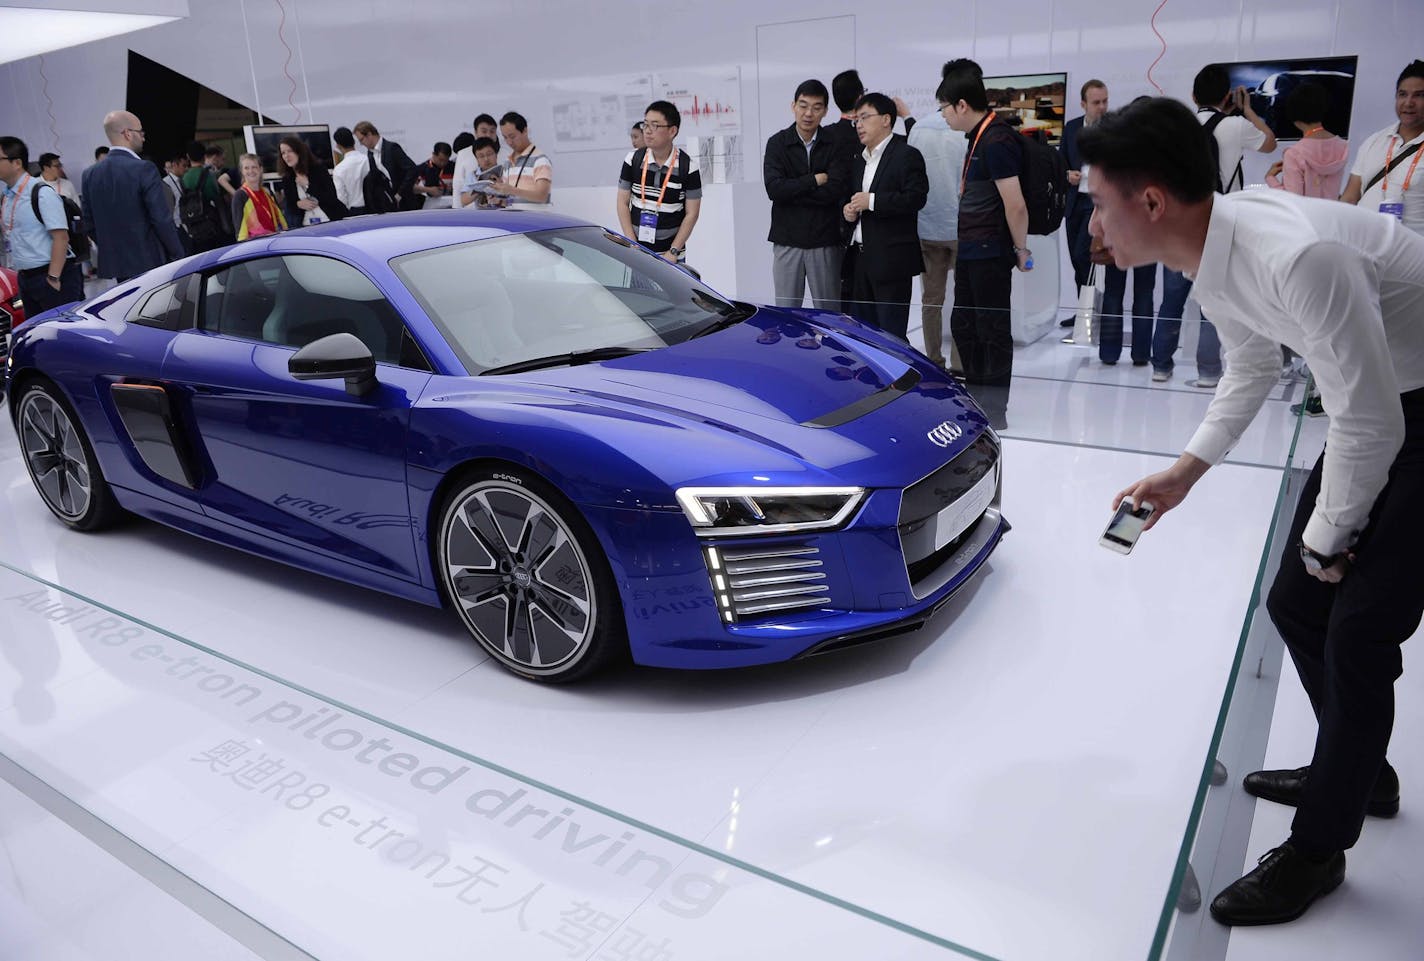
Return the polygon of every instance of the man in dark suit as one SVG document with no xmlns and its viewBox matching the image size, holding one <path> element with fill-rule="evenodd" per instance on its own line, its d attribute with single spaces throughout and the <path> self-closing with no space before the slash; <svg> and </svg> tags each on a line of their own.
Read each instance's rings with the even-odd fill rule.
<svg viewBox="0 0 1424 961">
<path fill-rule="evenodd" d="M 897 114 L 895 102 L 882 93 L 867 93 L 855 103 L 857 133 L 864 150 L 856 156 L 851 178 L 853 194 L 842 210 L 845 220 L 854 225 L 845 267 L 851 281 L 853 315 L 886 331 L 906 338 L 913 279 L 924 269 L 917 227 L 918 211 L 926 205 L 929 183 L 922 155 L 902 136 L 891 133 Z"/>
<path fill-rule="evenodd" d="M 398 194 L 406 185 L 417 165 L 398 143 L 383 139 L 378 130 L 368 121 L 361 121 L 353 127 L 354 136 L 368 156 L 368 165 L 384 174 L 390 185 L 392 194 Z M 403 204 L 404 197 L 396 196 L 396 204 Z"/>
<path fill-rule="evenodd" d="M 1078 137 L 1085 125 L 1091 126 L 1104 115 L 1108 106 L 1108 90 L 1102 80 L 1090 79 L 1081 87 L 1081 104 L 1084 115 L 1066 122 L 1058 148 L 1068 168 L 1069 187 L 1065 210 L 1065 237 L 1074 271 L 1075 284 L 1080 288 L 1086 284 L 1090 269 L 1090 244 L 1088 226 L 1093 208 L 1092 197 L 1079 191 L 1082 161 L 1078 149 Z M 1063 322 L 1063 326 L 1072 326 L 1074 318 L 1070 317 Z"/>
<path fill-rule="evenodd" d="M 185 255 L 173 218 L 172 198 L 154 165 L 138 157 L 144 145 L 144 133 L 138 117 L 125 111 L 113 111 L 104 118 L 104 129 L 112 148 L 104 161 L 86 168 L 82 180 L 84 229 L 98 247 L 98 276 L 123 281 Z"/>
</svg>

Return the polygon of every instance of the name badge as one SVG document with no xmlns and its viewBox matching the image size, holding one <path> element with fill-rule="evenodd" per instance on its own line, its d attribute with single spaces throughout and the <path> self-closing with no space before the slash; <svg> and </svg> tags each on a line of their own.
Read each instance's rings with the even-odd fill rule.
<svg viewBox="0 0 1424 961">
<path fill-rule="evenodd" d="M 1379 206 L 1379 211 L 1384 214 L 1390 215 L 1402 222 L 1404 211 L 1404 205 L 1402 201 L 1397 202 L 1381 202 Z"/>
<path fill-rule="evenodd" d="M 640 211 L 636 239 L 641 243 L 651 243 L 656 242 L 657 213 L 649 211 Z"/>
</svg>

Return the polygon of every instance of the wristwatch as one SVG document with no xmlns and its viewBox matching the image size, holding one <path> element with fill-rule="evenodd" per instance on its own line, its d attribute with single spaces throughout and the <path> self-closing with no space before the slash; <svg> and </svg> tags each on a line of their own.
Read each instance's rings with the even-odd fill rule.
<svg viewBox="0 0 1424 961">
<path fill-rule="evenodd" d="M 1328 555 L 1322 554 L 1311 549 L 1303 541 L 1298 544 L 1300 557 L 1306 568 L 1312 572 L 1318 572 L 1333 566 L 1340 557 L 1339 553 Z"/>
<path fill-rule="evenodd" d="M 685 252 L 685 248 L 670 247 L 668 251 L 677 257 L 681 257 Z"/>
</svg>

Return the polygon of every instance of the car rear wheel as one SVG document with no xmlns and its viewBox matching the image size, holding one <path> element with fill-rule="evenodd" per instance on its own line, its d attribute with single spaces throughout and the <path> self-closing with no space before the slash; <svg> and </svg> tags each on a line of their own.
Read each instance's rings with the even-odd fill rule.
<svg viewBox="0 0 1424 961">
<path fill-rule="evenodd" d="M 89 531 L 108 526 L 124 514 L 102 475 L 90 444 L 73 410 L 56 387 L 40 381 L 28 387 L 22 394 L 16 413 L 16 428 L 24 460 L 37 490 L 48 507 L 66 525 L 78 530 Z"/>
<path fill-rule="evenodd" d="M 606 559 L 593 533 L 571 503 L 540 478 L 509 466 L 469 473 L 451 491 L 442 509 L 435 560 L 447 595 L 469 632 L 502 666 L 526 678 L 548 682 L 568 682 L 588 676 L 627 649 L 621 623 L 621 606 Z"/>
</svg>

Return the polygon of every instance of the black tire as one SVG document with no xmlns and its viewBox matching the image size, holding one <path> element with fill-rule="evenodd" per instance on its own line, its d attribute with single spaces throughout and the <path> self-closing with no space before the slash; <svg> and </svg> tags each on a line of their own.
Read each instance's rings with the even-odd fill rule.
<svg viewBox="0 0 1424 961">
<path fill-rule="evenodd" d="M 102 473 L 92 447 L 71 405 L 56 387 L 46 381 L 37 381 L 24 388 L 16 408 L 15 426 L 23 459 L 37 490 L 48 508 L 66 525 L 79 531 L 95 531 L 112 525 L 124 515 Z"/>
<path fill-rule="evenodd" d="M 497 468 L 473 469 L 461 475 L 442 502 L 433 550 L 434 564 L 448 599 L 470 634 L 501 666 L 522 677 L 551 684 L 582 680 L 623 656 L 627 649 L 621 602 L 602 548 L 583 517 L 554 487 L 526 470 L 502 465 Z"/>
</svg>

